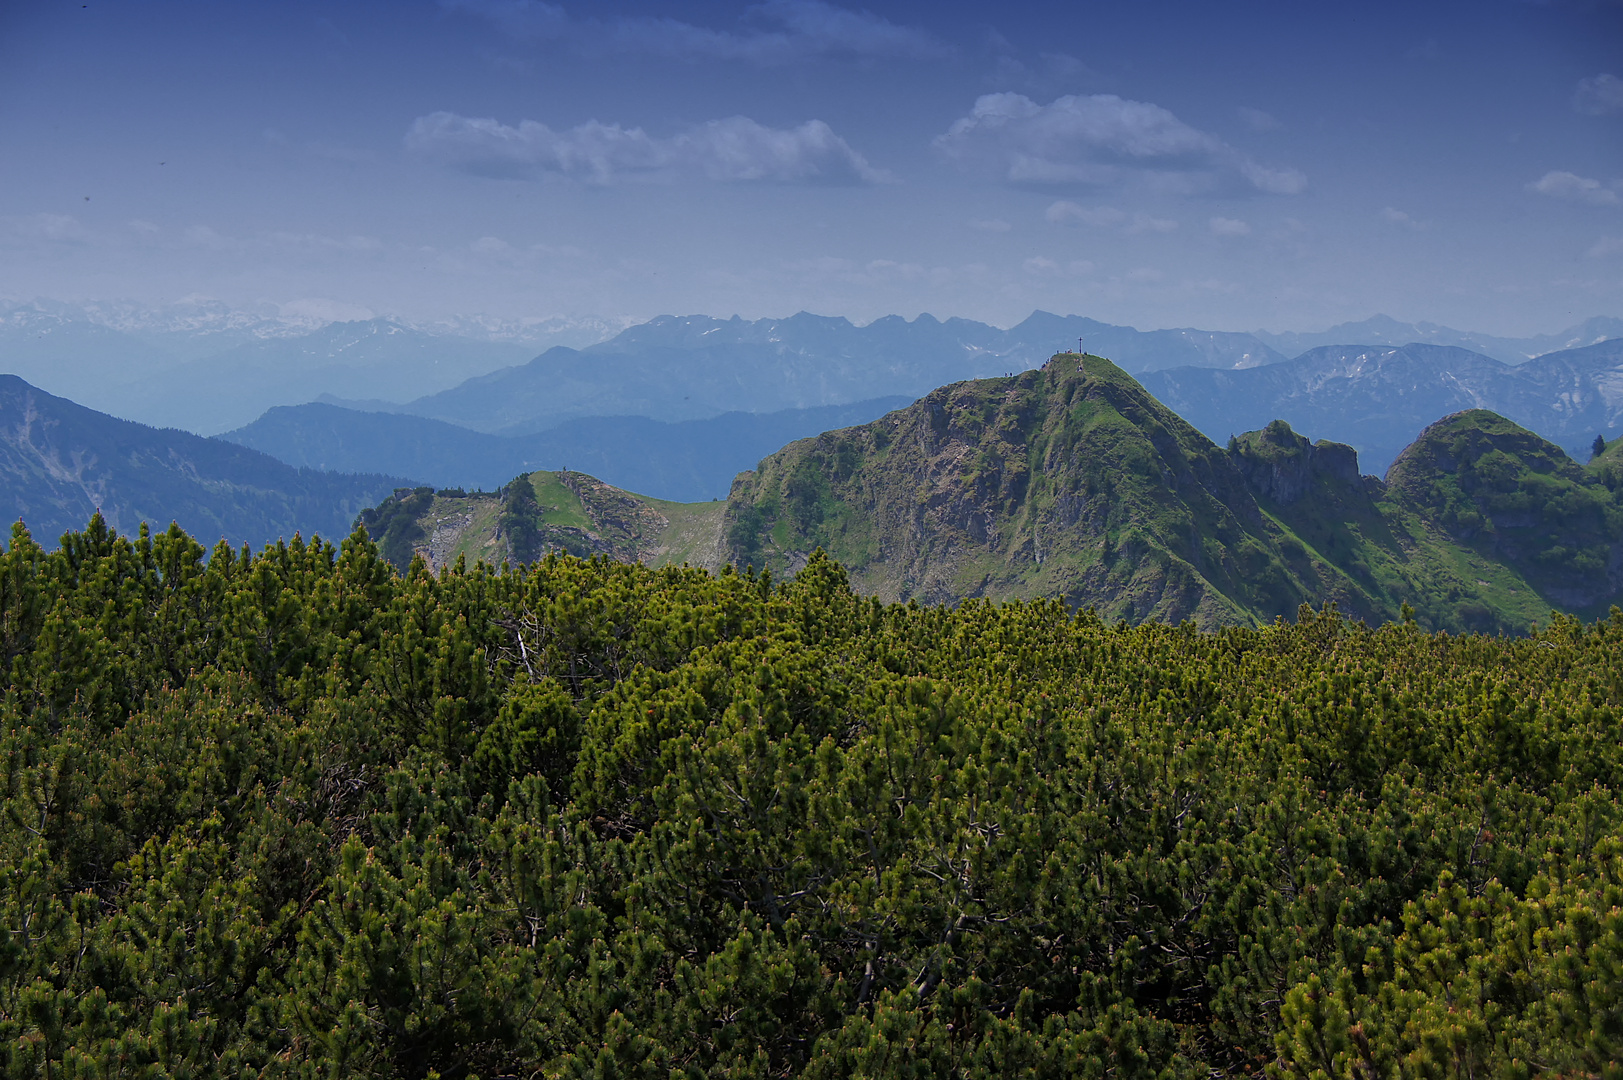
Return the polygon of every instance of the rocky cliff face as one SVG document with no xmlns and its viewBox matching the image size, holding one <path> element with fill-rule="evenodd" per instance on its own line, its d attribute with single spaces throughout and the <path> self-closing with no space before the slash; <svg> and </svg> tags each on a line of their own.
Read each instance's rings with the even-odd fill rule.
<svg viewBox="0 0 1623 1080">
<path fill-rule="evenodd" d="M 1283 505 L 1292 505 L 1322 484 L 1360 486 L 1357 452 L 1350 446 L 1325 440 L 1314 442 L 1295 432 L 1284 421 L 1276 420 L 1263 429 L 1234 439 L 1230 444 L 1230 455 L 1252 492 Z"/>
</svg>

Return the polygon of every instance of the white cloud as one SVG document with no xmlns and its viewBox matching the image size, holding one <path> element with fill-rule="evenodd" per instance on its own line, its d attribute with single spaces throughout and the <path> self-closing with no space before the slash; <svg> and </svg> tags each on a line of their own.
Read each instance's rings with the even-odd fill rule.
<svg viewBox="0 0 1623 1080">
<path fill-rule="evenodd" d="M 1528 189 L 1540 194 L 1569 201 L 1581 202 L 1593 205 L 1618 205 L 1620 200 L 1616 191 L 1601 184 L 1598 180 L 1582 177 L 1568 171 L 1550 171 L 1538 180 L 1528 184 Z"/>
<path fill-rule="evenodd" d="M 273 231 L 263 235 L 262 241 L 265 245 L 290 251 L 353 254 L 367 254 L 381 252 L 384 246 L 377 238 L 354 234 L 343 236 L 329 236 L 320 234 Z"/>
<path fill-rule="evenodd" d="M 1178 224 L 1175 220 L 1159 218 L 1139 213 L 1134 215 L 1127 231 L 1131 233 L 1150 232 L 1165 234 L 1177 231 Z"/>
<path fill-rule="evenodd" d="M 1260 133 L 1277 130 L 1283 127 L 1282 123 L 1274 116 L 1263 110 L 1250 107 L 1241 107 L 1236 109 L 1237 116 L 1252 130 Z"/>
<path fill-rule="evenodd" d="M 1613 236 L 1599 238 L 1586 252 L 1589 258 L 1600 259 L 1623 254 L 1623 237 Z"/>
<path fill-rule="evenodd" d="M 59 243 L 83 243 L 92 239 L 89 230 L 76 218 L 70 215 L 42 212 L 24 216 L 4 219 L 8 231 L 22 237 Z"/>
<path fill-rule="evenodd" d="M 1179 224 L 1174 220 L 1159 218 L 1140 212 L 1130 214 L 1111 206 L 1084 206 L 1068 200 L 1059 200 L 1048 207 L 1044 215 L 1048 221 L 1055 224 L 1101 228 L 1119 228 L 1126 233 L 1139 233 L 1150 232 L 1166 234 L 1176 230 Z"/>
<path fill-rule="evenodd" d="M 1240 237 L 1249 235 L 1252 231 L 1251 226 L 1243 220 L 1214 216 L 1209 220 L 1209 228 L 1213 235 L 1221 237 Z"/>
<path fill-rule="evenodd" d="M 530 119 L 512 127 L 488 118 L 470 118 L 443 111 L 417 118 L 406 136 L 406 146 L 415 153 L 476 174 L 529 179 L 548 172 L 600 184 L 626 175 L 702 178 L 719 181 L 841 184 L 878 183 L 890 180 L 889 174 L 874 168 L 821 120 L 812 120 L 792 129 L 772 129 L 743 116 L 711 121 L 669 138 L 656 138 L 639 129 L 591 121 L 561 133 Z"/>
<path fill-rule="evenodd" d="M 1092 274 L 1096 269 L 1095 264 L 1087 260 L 1073 260 L 1063 263 L 1045 256 L 1034 256 L 1023 260 L 1022 268 L 1027 274 L 1039 277 L 1083 277 Z"/>
<path fill-rule="evenodd" d="M 768 0 L 753 10 L 759 15 L 784 27 L 788 36 L 802 47 L 819 53 L 882 56 L 937 57 L 947 55 L 951 50 L 923 30 L 897 25 L 867 11 L 854 11 L 817 0 Z"/>
<path fill-rule="evenodd" d="M 1127 215 L 1121 210 L 1107 206 L 1085 207 L 1069 200 L 1061 200 L 1055 202 L 1048 207 L 1045 214 L 1046 220 L 1051 223 L 1069 225 L 1086 225 L 1096 227 L 1110 227 L 1121 223 L 1127 219 Z"/>
<path fill-rule="evenodd" d="M 1425 224 L 1404 211 L 1389 206 L 1382 209 L 1380 215 L 1382 219 L 1392 224 L 1414 231 L 1420 231 L 1426 228 Z"/>
<path fill-rule="evenodd" d="M 1572 102 L 1574 110 L 1584 114 L 1597 116 L 1617 114 L 1623 114 L 1623 80 L 1612 74 L 1604 73 L 1581 80 L 1577 85 Z"/>
<path fill-rule="evenodd" d="M 1014 45 L 994 32 L 991 36 L 991 44 L 998 52 L 991 69 L 983 81 L 986 86 L 1002 89 L 1021 87 L 1035 93 L 1051 94 L 1074 86 L 1083 79 L 1097 78 L 1097 74 L 1077 57 L 1063 53 L 1042 53 L 1032 62 L 1024 61 L 1014 54 Z"/>
<path fill-rule="evenodd" d="M 1270 194 L 1287 195 L 1300 194 L 1306 187 L 1306 176 L 1298 170 L 1289 168 L 1279 169 L 1267 167 L 1250 160 L 1241 158 L 1238 163 L 1239 173 L 1259 191 Z"/>
<path fill-rule="evenodd" d="M 711 121 L 672 140 L 678 155 L 711 179 L 732 181 L 761 180 L 781 182 L 876 183 L 890 180 L 888 174 L 874 168 L 821 120 L 810 120 L 793 129 L 771 129 L 739 115 L 728 119 Z"/>
<path fill-rule="evenodd" d="M 202 225 L 192 225 L 185 229 L 183 235 L 185 240 L 188 244 L 213 250 L 222 250 L 236 245 L 232 239 L 222 234 L 210 226 Z"/>
<path fill-rule="evenodd" d="M 933 142 L 942 154 L 962 164 L 989 168 L 1009 183 L 1043 185 L 1116 184 L 1138 179 L 1148 186 L 1183 192 L 1212 189 L 1225 183 L 1275 194 L 1297 194 L 1307 186 L 1305 176 L 1297 170 L 1264 167 L 1210 134 L 1192 128 L 1163 107 L 1109 95 L 1065 96 L 1043 106 L 1016 92 L 980 96 L 971 111 Z"/>
<path fill-rule="evenodd" d="M 759 26 L 734 31 L 704 27 L 667 17 L 640 16 L 610 20 L 573 19 L 563 7 L 534 0 L 441 0 L 441 8 L 485 18 L 508 36 L 524 41 L 567 39 L 578 50 L 587 54 L 616 53 L 651 54 L 685 60 L 737 60 L 762 65 L 784 64 L 823 56 L 865 58 L 881 57 L 936 58 L 951 55 L 952 49 L 923 30 L 896 24 L 870 12 L 847 9 L 819 0 L 770 0 L 747 9 L 746 18 Z"/>
<path fill-rule="evenodd" d="M 1102 229 L 1126 222 L 1126 214 L 1112 206 L 1084 206 L 1062 198 L 1049 206 L 1044 216 L 1058 226 L 1090 226 Z"/>
</svg>

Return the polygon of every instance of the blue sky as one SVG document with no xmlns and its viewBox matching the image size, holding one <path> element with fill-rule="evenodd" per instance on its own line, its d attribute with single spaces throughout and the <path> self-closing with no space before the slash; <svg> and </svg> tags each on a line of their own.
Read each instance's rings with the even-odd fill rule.
<svg viewBox="0 0 1623 1080">
<path fill-rule="evenodd" d="M 649 317 L 660 313 L 963 316 L 1009 325 L 1037 307 L 1147 327 L 1314 329 L 1378 312 L 1504 334 L 1552 331 L 1593 314 L 1623 315 L 1623 4 L 1613 2 L 1311 3 L 836 4 L 827 2 L 550 4 L 527 0 L 313 3 L 11 2 L 0 8 L 0 296 L 171 303 L 188 296 L 354 314 Z"/>
</svg>

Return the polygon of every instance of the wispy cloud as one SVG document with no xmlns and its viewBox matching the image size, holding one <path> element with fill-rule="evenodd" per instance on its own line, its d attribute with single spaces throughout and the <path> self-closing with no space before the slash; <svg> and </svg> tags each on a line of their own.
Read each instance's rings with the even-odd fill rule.
<svg viewBox="0 0 1623 1080">
<path fill-rule="evenodd" d="M 1586 252 L 1588 258 L 1599 259 L 1623 255 L 1623 236 L 1606 236 L 1598 239 Z"/>
<path fill-rule="evenodd" d="M 1252 231 L 1251 225 L 1244 220 L 1215 216 L 1209 219 L 1209 229 L 1214 236 L 1232 238 L 1250 235 Z"/>
<path fill-rule="evenodd" d="M 1598 116 L 1623 114 L 1623 80 L 1607 72 L 1581 80 L 1577 85 L 1572 102 L 1574 110 L 1584 114 Z"/>
<path fill-rule="evenodd" d="M 1252 130 L 1260 133 L 1277 130 L 1283 127 L 1282 123 L 1271 114 L 1263 110 L 1251 107 L 1241 107 L 1235 110 L 1240 120 Z"/>
<path fill-rule="evenodd" d="M 1072 260 L 1062 263 L 1045 256 L 1034 256 L 1023 260 L 1022 269 L 1028 274 L 1041 277 L 1066 276 L 1074 277 L 1092 274 L 1096 268 L 1095 264 L 1088 260 Z"/>
<path fill-rule="evenodd" d="M 17 237 L 54 243 L 65 243 L 82 244 L 92 239 L 89 230 L 76 218 L 71 215 L 42 212 L 21 216 L 0 218 L 0 228 Z"/>
<path fill-rule="evenodd" d="M 591 121 L 562 132 L 530 119 L 511 127 L 491 118 L 470 118 L 443 111 L 417 118 L 405 137 L 411 152 L 474 174 L 513 178 L 532 178 L 549 173 L 601 184 L 623 177 L 700 178 L 714 181 L 819 184 L 869 184 L 889 181 L 889 174 L 874 167 L 820 119 L 789 129 L 773 129 L 741 116 L 707 122 L 668 138 L 653 137 L 641 129 Z"/>
<path fill-rule="evenodd" d="M 1381 209 L 1380 218 L 1389 223 L 1413 231 L 1422 231 L 1427 227 L 1425 223 L 1418 220 L 1405 211 L 1389 206 Z"/>
<path fill-rule="evenodd" d="M 1179 227 L 1175 220 L 1156 217 L 1140 212 L 1130 214 L 1112 206 L 1084 206 L 1068 200 L 1060 200 L 1050 204 L 1044 215 L 1050 223 L 1073 226 L 1085 226 L 1096 228 L 1116 229 L 1128 233 L 1171 233 Z"/>
<path fill-rule="evenodd" d="M 980 96 L 971 111 L 933 142 L 940 153 L 967 166 L 989 168 L 1010 184 L 1044 186 L 1111 185 L 1137 180 L 1149 186 L 1185 193 L 1236 186 L 1270 194 L 1296 194 L 1306 189 L 1306 176 L 1294 169 L 1265 167 L 1216 137 L 1189 126 L 1163 107 L 1110 95 L 1064 96 L 1044 106 L 1016 92 Z"/>
<path fill-rule="evenodd" d="M 873 13 L 848 9 L 818 0 L 770 0 L 747 9 L 743 28 L 727 29 L 700 26 L 669 17 L 640 16 L 609 20 L 573 18 L 562 6 L 531 0 L 440 0 L 442 9 L 483 18 L 510 37 L 522 41 L 561 40 L 587 54 L 628 53 L 663 56 L 685 60 L 734 60 L 765 66 L 791 63 L 821 57 L 869 58 L 894 57 L 926 59 L 950 56 L 953 49 L 922 29 L 895 24 Z"/>
<path fill-rule="evenodd" d="M 386 245 L 378 238 L 356 234 L 338 235 L 272 230 L 237 236 L 200 223 L 166 229 L 153 222 L 137 218 L 120 226 L 92 228 L 70 215 L 39 213 L 18 217 L 0 218 L 0 241 L 11 239 L 27 243 L 109 250 L 138 248 L 150 251 L 156 247 L 194 252 L 241 253 L 286 255 L 371 256 L 384 252 Z"/>
<path fill-rule="evenodd" d="M 1550 171 L 1538 180 L 1527 184 L 1529 190 L 1549 197 L 1601 206 L 1619 205 L 1620 199 L 1616 189 L 1604 185 L 1598 180 L 1582 177 L 1568 171 Z"/>
<path fill-rule="evenodd" d="M 1044 52 L 1029 60 L 1023 60 L 1015 53 L 1013 44 L 994 32 L 991 43 L 996 53 L 992 66 L 984 81 L 985 85 L 1002 89 L 1017 87 L 1039 94 L 1052 94 L 1067 89 L 1073 89 L 1082 81 L 1100 78 L 1097 73 L 1076 57 L 1065 53 Z"/>
</svg>

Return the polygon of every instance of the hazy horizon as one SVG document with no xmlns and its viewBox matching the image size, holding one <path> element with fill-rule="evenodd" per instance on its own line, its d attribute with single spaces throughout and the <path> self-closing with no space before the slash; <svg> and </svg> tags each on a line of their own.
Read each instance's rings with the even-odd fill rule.
<svg viewBox="0 0 1623 1080">
<path fill-rule="evenodd" d="M 291 337 L 335 326 L 384 321 L 447 336 L 501 339 L 499 335 L 530 331 L 536 336 L 585 331 L 602 335 L 593 339 L 607 341 L 625 330 L 667 319 L 713 319 L 717 321 L 782 322 L 801 316 L 845 321 L 860 330 L 882 320 L 899 318 L 910 324 L 926 318 L 944 323 L 960 318 L 1008 331 L 1035 317 L 1088 318 L 1117 328 L 1146 333 L 1171 330 L 1312 337 L 1332 334 L 1341 328 L 1383 322 L 1510 340 L 1555 336 L 1595 319 L 1620 318 L 1596 311 L 1559 325 L 1539 326 L 1524 334 L 1495 335 L 1474 326 L 1449 326 L 1429 319 L 1401 320 L 1383 312 L 1297 329 L 1257 326 L 1237 330 L 1210 326 L 1109 323 L 1087 312 L 1033 308 L 1021 316 L 1002 321 L 924 310 L 909 314 L 894 311 L 863 318 L 832 312 L 804 310 L 750 316 L 739 312 L 661 311 L 647 316 L 603 315 L 598 313 L 504 316 L 485 311 L 465 311 L 424 317 L 405 311 L 375 310 L 308 298 L 281 304 L 266 301 L 236 308 L 214 297 L 189 296 L 167 303 L 148 304 L 125 297 L 85 299 L 0 294 L 0 324 L 10 314 L 30 309 L 47 314 L 82 314 L 92 323 L 109 327 L 166 332 L 236 325 L 243 319 L 282 325 Z M 1349 339 L 1341 344 L 1367 344 Z"/>
</svg>

